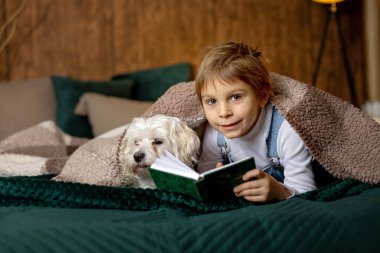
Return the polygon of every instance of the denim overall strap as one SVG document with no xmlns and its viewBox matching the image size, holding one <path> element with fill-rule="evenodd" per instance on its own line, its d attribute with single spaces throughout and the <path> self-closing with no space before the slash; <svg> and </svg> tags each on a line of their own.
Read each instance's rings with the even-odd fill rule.
<svg viewBox="0 0 380 253">
<path fill-rule="evenodd" d="M 217 132 L 217 144 L 220 149 L 222 158 L 222 163 L 224 164 L 228 164 L 232 162 L 230 155 L 230 149 L 223 135 L 219 132 Z"/>
<path fill-rule="evenodd" d="M 279 113 L 275 107 L 273 107 L 271 122 L 268 137 L 266 141 L 267 147 L 267 155 L 270 161 L 268 165 L 262 169 L 273 177 L 278 181 L 283 182 L 284 180 L 284 169 L 279 162 L 279 158 L 277 150 L 277 139 L 279 130 L 283 121 L 283 116 Z M 221 151 L 222 160 L 223 164 L 227 164 L 232 162 L 230 155 L 231 150 L 226 141 L 223 135 L 219 131 L 217 134 L 217 144 Z"/>
<path fill-rule="evenodd" d="M 277 139 L 279 130 L 283 121 L 283 117 L 274 106 L 273 108 L 272 116 L 271 120 L 271 124 L 267 140 L 266 139 L 267 149 L 267 155 L 270 161 L 270 162 L 263 170 L 272 176 L 277 180 L 280 182 L 284 182 L 284 169 L 281 165 L 279 161 L 279 158 L 277 148 Z"/>
</svg>

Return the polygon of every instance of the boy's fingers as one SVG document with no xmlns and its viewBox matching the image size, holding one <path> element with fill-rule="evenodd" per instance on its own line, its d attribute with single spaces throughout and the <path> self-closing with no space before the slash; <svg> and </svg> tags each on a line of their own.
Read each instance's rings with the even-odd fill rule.
<svg viewBox="0 0 380 253">
<path fill-rule="evenodd" d="M 262 171 L 256 168 L 256 169 L 251 170 L 245 173 L 242 178 L 244 181 L 253 180 L 253 179 L 261 177 Z"/>
<path fill-rule="evenodd" d="M 244 183 L 243 183 L 237 186 L 233 189 L 234 193 L 240 195 L 238 196 L 242 196 L 250 193 L 247 192 L 251 190 L 255 191 L 262 186 L 257 182 L 255 181 L 249 181 Z"/>
<path fill-rule="evenodd" d="M 218 162 L 216 165 L 216 168 L 223 166 L 223 163 L 222 162 Z"/>
<path fill-rule="evenodd" d="M 245 199 L 252 202 L 266 202 L 266 200 L 265 196 L 261 195 L 254 196 L 250 195 L 251 196 L 244 196 L 244 200 Z"/>
</svg>

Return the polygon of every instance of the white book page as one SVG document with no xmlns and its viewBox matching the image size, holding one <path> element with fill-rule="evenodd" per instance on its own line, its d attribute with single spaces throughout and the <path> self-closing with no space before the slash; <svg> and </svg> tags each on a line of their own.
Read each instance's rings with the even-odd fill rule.
<svg viewBox="0 0 380 253">
<path fill-rule="evenodd" d="M 158 157 L 155 161 L 150 167 L 154 169 L 169 173 L 178 175 L 197 180 L 199 179 L 199 174 L 195 171 L 182 162 L 169 152 L 165 150 L 163 156 Z"/>
<path fill-rule="evenodd" d="M 224 165 L 220 167 L 215 168 L 204 172 L 199 175 L 202 176 L 202 177 L 208 174 L 211 174 L 216 171 L 225 169 L 226 168 L 233 166 L 236 164 L 242 163 L 243 162 L 251 158 L 249 157 L 247 157 L 241 160 L 237 161 L 236 161 L 232 163 Z"/>
</svg>

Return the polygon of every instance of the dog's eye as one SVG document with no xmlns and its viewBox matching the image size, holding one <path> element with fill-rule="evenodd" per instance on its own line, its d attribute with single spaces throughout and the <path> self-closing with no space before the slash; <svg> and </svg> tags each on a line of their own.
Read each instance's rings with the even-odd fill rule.
<svg viewBox="0 0 380 253">
<path fill-rule="evenodd" d="M 139 143 L 136 139 L 134 142 L 135 146 L 139 146 Z"/>
<path fill-rule="evenodd" d="M 160 145 L 164 142 L 160 139 L 153 139 L 155 140 L 151 143 L 154 145 Z"/>
</svg>

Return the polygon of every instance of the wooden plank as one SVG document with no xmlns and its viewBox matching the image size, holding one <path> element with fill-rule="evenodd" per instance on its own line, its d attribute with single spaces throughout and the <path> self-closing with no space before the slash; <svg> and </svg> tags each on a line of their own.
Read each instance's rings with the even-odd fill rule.
<svg viewBox="0 0 380 253">
<path fill-rule="evenodd" d="M 212 1 L 208 1 L 196 0 L 192 1 L 186 0 L 155 0 L 125 1 L 121 0 L 119 1 L 114 1 L 115 19 L 115 46 L 116 72 L 122 72 L 128 70 L 134 70 L 143 69 L 171 64 L 184 61 L 191 62 L 195 65 L 199 63 L 201 55 L 200 52 L 202 48 L 212 40 L 212 33 L 213 25 L 209 13 L 211 10 Z"/>
<path fill-rule="evenodd" d="M 54 0 L 27 1 L 27 6 L 18 19 L 18 30 L 8 48 L 9 62 L 5 62 L 10 79 L 24 79 L 58 74 L 83 79 L 107 79 L 114 74 L 162 66 L 186 61 L 192 63 L 196 72 L 206 48 L 225 41 L 242 41 L 262 49 L 271 61 L 267 65 L 269 70 L 280 73 L 310 84 L 316 63 L 327 6 L 310 1 L 298 0 L 287 1 L 269 0 L 127 0 Z M 364 101 L 366 93 L 361 12 L 362 1 L 352 0 L 339 4 L 343 28 L 360 101 Z M 318 78 L 317 86 L 349 101 L 350 97 L 336 30 L 331 23 L 323 61 Z M 6 5 L 5 12 L 9 16 L 17 7 L 22 0 L 1 0 Z M 4 80 L 4 70 L 0 68 L 0 77 Z M 0 57 L 0 63 L 5 63 L 3 53 Z"/>
<path fill-rule="evenodd" d="M 112 12 L 108 1 L 94 1 L 90 0 L 78 1 L 59 1 L 38 0 L 34 1 L 27 1 L 27 6 L 18 20 L 18 27 L 22 28 L 16 35 L 10 46 L 11 64 L 12 68 L 11 79 L 24 79 L 33 77 L 44 76 L 55 74 L 60 75 L 69 75 L 73 77 L 88 79 L 99 79 L 103 78 L 111 73 L 113 69 L 112 48 L 112 38 L 111 34 L 112 28 Z M 10 9 L 14 8 L 15 1 L 7 1 Z"/>
<path fill-rule="evenodd" d="M 222 5 L 217 5 L 217 37 L 220 42 L 228 40 L 243 41 L 262 50 L 269 61 L 267 66 L 270 71 L 277 72 L 302 80 L 308 81 L 308 74 L 310 73 L 311 59 L 307 57 L 310 46 L 308 30 L 304 28 L 307 23 L 307 12 L 301 10 L 307 9 L 307 1 L 289 1 L 285 4 L 279 4 L 279 1 L 273 0 L 265 0 L 251 1 L 247 0 L 231 1 L 225 0 Z M 302 67 L 303 71 L 298 71 Z"/>
<path fill-rule="evenodd" d="M 5 80 L 9 79 L 9 74 L 7 61 L 8 57 L 7 58 L 8 50 L 6 46 L 6 41 L 9 33 L 8 32 L 9 29 L 6 28 L 6 24 L 7 16 L 6 9 L 5 0 L 0 0 L 0 29 L 2 30 L 2 34 L 0 34 L 0 80 Z"/>
</svg>

